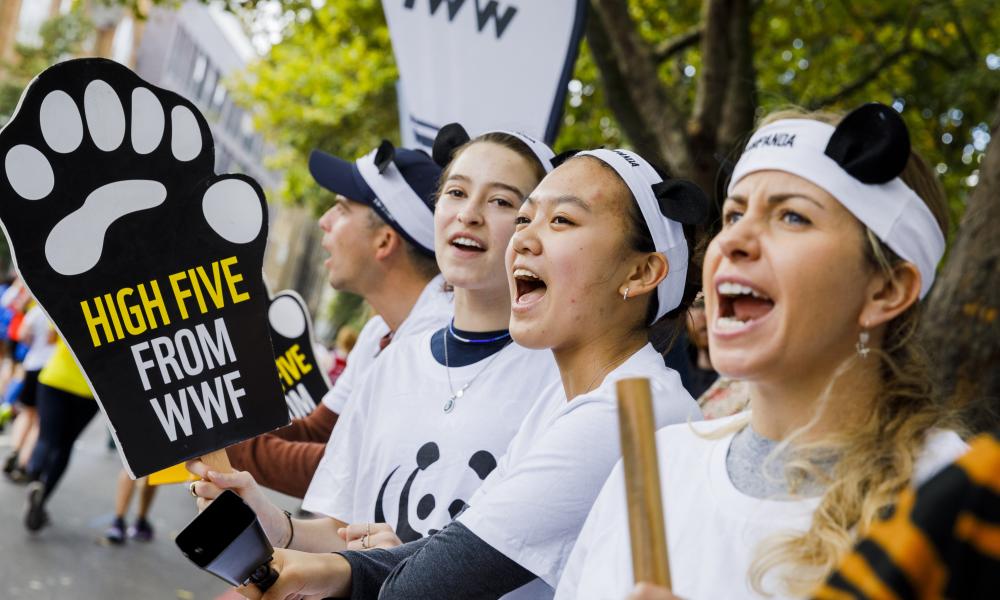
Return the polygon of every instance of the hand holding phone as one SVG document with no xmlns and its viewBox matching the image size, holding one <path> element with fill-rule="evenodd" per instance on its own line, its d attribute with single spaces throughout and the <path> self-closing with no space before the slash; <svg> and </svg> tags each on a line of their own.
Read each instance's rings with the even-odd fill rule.
<svg viewBox="0 0 1000 600">
<path fill-rule="evenodd" d="M 278 574 L 270 565 L 273 554 L 273 550 L 253 510 L 234 492 L 225 490 L 177 536 L 176 543 L 183 553 L 199 567 L 235 586 L 255 584 L 264 592 L 277 580 Z"/>
</svg>

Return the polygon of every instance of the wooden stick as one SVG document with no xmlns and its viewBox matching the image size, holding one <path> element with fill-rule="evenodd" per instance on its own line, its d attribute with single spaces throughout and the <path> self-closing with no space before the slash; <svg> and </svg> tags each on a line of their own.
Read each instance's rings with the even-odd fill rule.
<svg viewBox="0 0 1000 600">
<path fill-rule="evenodd" d="M 649 380 L 644 378 L 623 379 L 617 382 L 620 433 L 627 499 L 634 578 L 636 583 L 645 582 L 669 588 L 671 587 L 655 438 L 655 424 Z"/>
<path fill-rule="evenodd" d="M 222 473 L 226 473 L 233 472 L 234 470 L 229 460 L 225 449 L 221 449 L 202 456 L 201 459 L 211 470 Z"/>
</svg>

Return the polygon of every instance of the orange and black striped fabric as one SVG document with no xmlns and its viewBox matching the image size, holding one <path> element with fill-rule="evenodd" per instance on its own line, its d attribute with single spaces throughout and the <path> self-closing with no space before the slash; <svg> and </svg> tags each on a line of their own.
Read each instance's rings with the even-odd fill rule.
<svg viewBox="0 0 1000 600">
<path fill-rule="evenodd" d="M 954 600 L 1000 598 L 1000 430 L 975 438 L 969 452 L 939 473 L 914 492 L 910 490 L 902 494 L 894 514 L 886 520 L 876 523 L 814 596 L 818 600 L 864 599 L 879 600 L 940 599 L 945 598 Z"/>
</svg>

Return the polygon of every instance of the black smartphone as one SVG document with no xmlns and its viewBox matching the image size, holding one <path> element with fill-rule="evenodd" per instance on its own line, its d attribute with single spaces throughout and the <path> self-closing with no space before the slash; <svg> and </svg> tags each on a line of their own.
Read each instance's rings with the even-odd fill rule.
<svg viewBox="0 0 1000 600">
<path fill-rule="evenodd" d="M 226 489 L 176 537 L 176 543 L 186 557 L 200 567 L 236 587 L 252 581 L 265 590 L 278 576 L 268 565 L 273 555 L 273 550 L 253 510 L 234 492 Z"/>
</svg>

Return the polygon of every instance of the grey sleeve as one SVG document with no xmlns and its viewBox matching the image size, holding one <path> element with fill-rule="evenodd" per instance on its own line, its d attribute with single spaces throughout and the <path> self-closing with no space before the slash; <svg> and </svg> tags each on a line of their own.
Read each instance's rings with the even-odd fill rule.
<svg viewBox="0 0 1000 600">
<path fill-rule="evenodd" d="M 407 558 L 421 549 L 431 537 L 425 537 L 390 549 L 375 549 L 364 551 L 343 551 L 337 552 L 347 560 L 351 568 L 352 585 L 350 598 L 354 600 L 363 599 L 377 599 L 383 583 L 396 566 Z"/>
<path fill-rule="evenodd" d="M 352 600 L 373 599 L 434 598 L 438 600 L 490 599 L 499 597 L 522 586 L 535 578 L 533 574 L 489 545 L 460 523 L 452 522 L 434 535 L 388 550 L 375 550 L 364 552 L 341 552 L 352 568 Z"/>
</svg>

